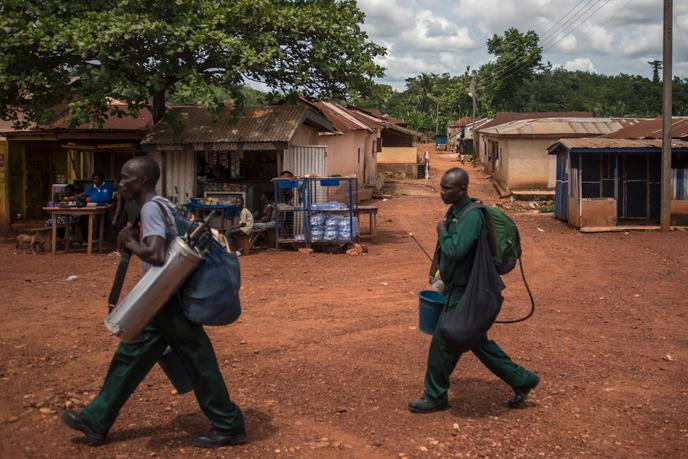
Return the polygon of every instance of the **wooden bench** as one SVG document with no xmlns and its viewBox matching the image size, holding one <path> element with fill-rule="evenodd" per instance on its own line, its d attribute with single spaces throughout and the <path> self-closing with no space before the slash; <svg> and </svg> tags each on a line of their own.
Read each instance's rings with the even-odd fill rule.
<svg viewBox="0 0 688 459">
<path fill-rule="evenodd" d="M 374 206 L 358 206 L 357 213 L 358 218 L 359 216 L 359 235 L 363 235 L 360 229 L 362 228 L 361 220 L 360 217 L 362 213 L 368 215 L 369 224 L 368 227 L 368 231 L 365 235 L 370 237 L 372 240 L 376 240 L 376 219 L 378 208 Z"/>
</svg>

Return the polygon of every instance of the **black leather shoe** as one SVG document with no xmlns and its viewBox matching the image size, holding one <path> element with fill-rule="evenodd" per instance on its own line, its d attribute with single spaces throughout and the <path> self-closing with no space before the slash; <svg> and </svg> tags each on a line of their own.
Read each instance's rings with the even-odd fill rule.
<svg viewBox="0 0 688 459">
<path fill-rule="evenodd" d="M 194 442 L 195 446 L 206 448 L 215 448 L 225 446 L 238 445 L 247 442 L 247 435 L 243 427 L 229 431 L 221 430 L 213 426 L 209 432 L 196 438 Z"/>
<path fill-rule="evenodd" d="M 528 387 L 524 389 L 520 389 L 515 391 L 515 396 L 507 402 L 510 409 L 519 408 L 523 407 L 528 397 L 530 391 L 534 389 L 540 382 L 540 378 L 537 376 L 535 376 L 535 381 Z"/>
<path fill-rule="evenodd" d="M 408 406 L 409 411 L 416 413 L 429 413 L 446 409 L 448 406 L 447 400 L 427 400 L 423 398 L 410 402 Z"/>
<path fill-rule="evenodd" d="M 81 432 L 85 435 L 89 444 L 93 446 L 100 446 L 106 441 L 106 434 L 99 432 L 89 425 L 82 415 L 71 410 L 64 410 L 61 417 L 62 421 L 70 428 Z"/>
</svg>

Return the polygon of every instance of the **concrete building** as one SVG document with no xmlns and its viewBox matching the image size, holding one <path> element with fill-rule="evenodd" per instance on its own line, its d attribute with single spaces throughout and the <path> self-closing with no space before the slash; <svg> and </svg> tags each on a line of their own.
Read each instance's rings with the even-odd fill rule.
<svg viewBox="0 0 688 459">
<path fill-rule="evenodd" d="M 661 202 L 661 161 L 662 139 L 624 139 L 599 137 L 562 139 L 549 148 L 550 156 L 556 159 L 557 169 L 556 173 L 555 216 L 584 231 L 605 231 L 615 227 L 631 227 L 655 225 L 659 222 Z M 672 225 L 688 225 L 688 141 L 676 138 L 672 140 L 672 170 L 671 185 L 672 197 L 670 205 Z"/>
<path fill-rule="evenodd" d="M 478 125 L 476 125 L 473 146 L 476 153 L 486 172 L 491 173 L 492 162 L 483 130 L 514 121 L 520 120 L 544 118 L 590 118 L 593 116 L 591 112 L 497 112 L 494 117 L 482 122 Z"/>
<path fill-rule="evenodd" d="M 548 147 L 557 140 L 563 138 L 596 137 L 616 131 L 637 120 L 603 118 L 546 118 L 518 120 L 490 127 L 482 127 L 480 131 L 486 152 L 484 163 L 486 171 L 492 174 L 493 179 L 503 195 L 513 190 L 535 190 L 554 189 L 556 180 L 556 160 L 548 154 Z"/>
<path fill-rule="evenodd" d="M 324 116 L 335 127 L 335 132 L 324 131 L 319 133 L 318 143 L 327 147 L 327 176 L 350 176 L 354 175 L 358 178 L 359 196 L 364 199 L 372 197 L 372 190 L 377 182 L 377 156 L 381 140 L 382 123 L 357 118 L 352 111 L 334 102 L 314 101 L 316 102 L 307 102 L 319 110 Z"/>
</svg>

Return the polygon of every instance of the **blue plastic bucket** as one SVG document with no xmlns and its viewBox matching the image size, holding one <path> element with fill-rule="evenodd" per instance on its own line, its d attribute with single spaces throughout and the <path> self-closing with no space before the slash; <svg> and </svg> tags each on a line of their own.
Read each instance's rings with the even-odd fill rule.
<svg viewBox="0 0 688 459">
<path fill-rule="evenodd" d="M 434 334 L 436 326 L 442 310 L 448 298 L 434 290 L 423 290 L 418 293 L 419 299 L 419 330 L 430 335 Z"/>
</svg>

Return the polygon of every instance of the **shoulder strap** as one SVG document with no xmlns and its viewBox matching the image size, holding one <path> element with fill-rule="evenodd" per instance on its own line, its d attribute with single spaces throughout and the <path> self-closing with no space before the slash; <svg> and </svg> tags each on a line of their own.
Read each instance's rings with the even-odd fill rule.
<svg viewBox="0 0 688 459">
<path fill-rule="evenodd" d="M 159 207 L 163 215 L 163 217 L 168 228 L 173 229 L 174 229 L 176 233 L 176 227 L 173 222 L 167 210 L 168 209 L 172 212 L 173 210 L 164 204 L 157 200 L 153 199 L 152 201 L 156 203 Z"/>
<path fill-rule="evenodd" d="M 457 224 L 459 223 L 463 220 L 470 210 L 477 209 L 484 209 L 484 206 L 481 201 L 477 200 L 473 200 L 469 206 L 463 211 L 457 220 Z"/>
<path fill-rule="evenodd" d="M 436 246 L 430 268 L 429 273 L 429 278 L 433 279 L 439 268 L 440 247 L 438 239 Z M 463 211 L 457 220 L 457 224 L 461 222 L 465 216 L 470 210 L 478 208 L 484 208 L 483 204 L 477 200 L 473 200 L 469 206 Z M 448 220 L 451 214 L 451 207 L 444 216 L 445 222 Z"/>
</svg>

